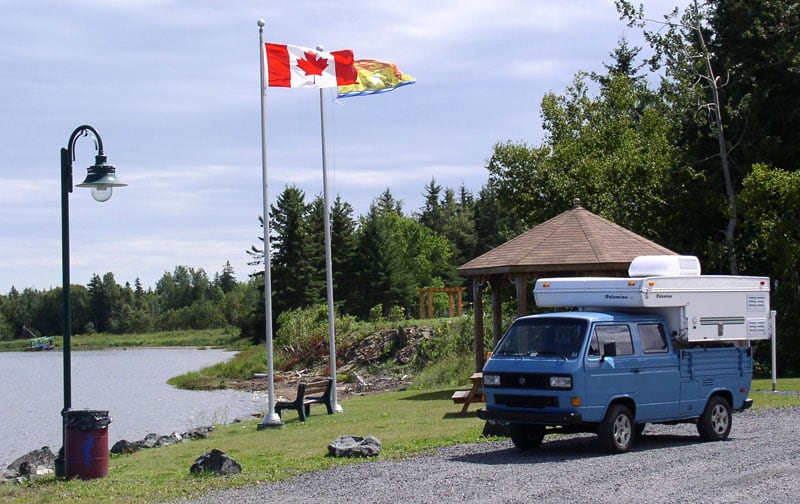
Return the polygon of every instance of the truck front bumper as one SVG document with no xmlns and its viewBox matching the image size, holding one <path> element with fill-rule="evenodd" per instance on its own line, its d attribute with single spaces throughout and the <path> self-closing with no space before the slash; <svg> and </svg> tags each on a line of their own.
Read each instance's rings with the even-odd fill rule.
<svg viewBox="0 0 800 504">
<path fill-rule="evenodd" d="M 515 423 L 532 423 L 550 425 L 578 425 L 582 423 L 582 415 L 579 413 L 544 413 L 520 411 L 499 411 L 483 409 L 479 409 L 477 412 L 479 418 L 485 420 L 491 420 Z"/>
</svg>

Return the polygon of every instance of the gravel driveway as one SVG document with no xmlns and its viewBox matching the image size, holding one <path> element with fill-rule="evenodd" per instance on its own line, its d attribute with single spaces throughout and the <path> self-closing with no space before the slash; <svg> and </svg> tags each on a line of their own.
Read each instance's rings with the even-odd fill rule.
<svg viewBox="0 0 800 504">
<path fill-rule="evenodd" d="M 800 502 L 800 432 L 796 425 L 800 418 L 800 408 L 749 411 L 734 415 L 730 438 L 723 442 L 700 442 L 695 425 L 649 426 L 630 453 L 606 456 L 592 434 L 563 437 L 548 436 L 539 448 L 530 452 L 520 452 L 508 441 L 462 445 L 442 449 L 434 454 L 396 461 L 379 461 L 345 466 L 302 476 L 288 481 L 213 493 L 192 502 L 201 503 L 235 502 L 240 503 L 288 502 L 307 503 L 444 503 L 451 502 L 488 503 L 645 503 L 791 503 Z"/>
</svg>

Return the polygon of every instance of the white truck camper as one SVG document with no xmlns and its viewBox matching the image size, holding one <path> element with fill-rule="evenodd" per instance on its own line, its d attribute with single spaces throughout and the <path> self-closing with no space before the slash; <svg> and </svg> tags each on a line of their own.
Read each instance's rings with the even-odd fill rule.
<svg viewBox="0 0 800 504">
<path fill-rule="evenodd" d="M 639 256 L 633 260 L 629 268 L 629 277 L 578 277 L 541 279 L 537 281 L 534 291 L 536 305 L 540 307 L 569 307 L 589 311 L 598 309 L 619 311 L 629 313 L 654 313 L 662 316 L 673 330 L 673 338 L 681 343 L 732 343 L 738 346 L 749 346 L 752 341 L 769 340 L 771 335 L 769 291 L 770 287 L 768 277 L 708 275 L 701 275 L 699 260 L 693 256 Z"/>
</svg>

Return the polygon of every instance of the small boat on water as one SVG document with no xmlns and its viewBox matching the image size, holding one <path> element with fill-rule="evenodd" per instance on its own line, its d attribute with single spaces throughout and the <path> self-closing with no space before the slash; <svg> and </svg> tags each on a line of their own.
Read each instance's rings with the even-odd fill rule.
<svg viewBox="0 0 800 504">
<path fill-rule="evenodd" d="M 54 336 L 44 336 L 40 337 L 30 338 L 30 350 L 38 351 L 51 350 L 54 348 Z"/>
</svg>

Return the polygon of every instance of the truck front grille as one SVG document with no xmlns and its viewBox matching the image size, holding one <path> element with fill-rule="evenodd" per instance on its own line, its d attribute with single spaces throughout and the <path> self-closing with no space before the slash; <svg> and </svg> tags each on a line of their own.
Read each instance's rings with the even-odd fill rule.
<svg viewBox="0 0 800 504">
<path fill-rule="evenodd" d="M 543 390 L 550 389 L 549 380 L 550 374 L 522 373 L 504 373 L 500 375 L 500 386 L 504 388 L 535 389 Z"/>
<path fill-rule="evenodd" d="M 495 404 L 513 408 L 534 408 L 557 407 L 559 406 L 558 397 L 548 396 L 533 396 L 519 395 L 497 394 L 495 396 Z"/>
</svg>

